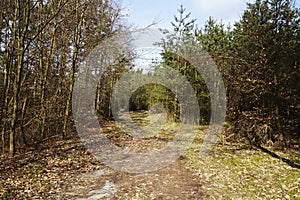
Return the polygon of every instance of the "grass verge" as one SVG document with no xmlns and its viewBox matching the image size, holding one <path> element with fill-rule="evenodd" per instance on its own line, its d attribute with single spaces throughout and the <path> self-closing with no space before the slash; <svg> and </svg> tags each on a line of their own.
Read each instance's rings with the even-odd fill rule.
<svg viewBox="0 0 300 200">
<path fill-rule="evenodd" d="M 258 150 L 242 144 L 222 144 L 221 142 L 216 145 L 209 156 L 205 158 L 199 158 L 199 154 L 204 135 L 204 131 L 199 131 L 194 142 L 186 153 L 185 159 L 191 169 L 197 173 L 205 182 L 203 186 L 203 192 L 207 194 L 213 199 L 300 199 L 300 170 L 291 167 L 279 160 Z M 276 153 L 289 158 L 293 157 L 294 153 L 277 152 Z"/>
</svg>

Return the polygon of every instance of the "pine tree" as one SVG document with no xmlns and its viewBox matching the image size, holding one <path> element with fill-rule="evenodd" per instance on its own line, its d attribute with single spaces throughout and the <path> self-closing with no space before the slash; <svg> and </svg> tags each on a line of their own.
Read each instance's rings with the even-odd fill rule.
<svg viewBox="0 0 300 200">
<path fill-rule="evenodd" d="M 236 23 L 233 32 L 234 37 L 233 42 L 232 55 L 234 59 L 231 72 L 232 76 L 236 77 L 232 84 L 232 90 L 234 90 L 235 98 L 231 97 L 235 105 L 234 112 L 240 116 L 238 122 L 239 123 L 238 129 L 242 129 L 251 140 L 258 144 L 276 140 L 283 136 L 280 127 L 285 127 L 285 119 L 294 118 L 300 113 L 296 108 L 299 104 L 299 41 L 300 25 L 299 10 L 293 6 L 293 2 L 286 0 L 257 0 L 256 2 L 248 4 L 248 8 L 244 13 L 240 22 Z M 253 120 L 244 121 L 249 118 Z"/>
</svg>

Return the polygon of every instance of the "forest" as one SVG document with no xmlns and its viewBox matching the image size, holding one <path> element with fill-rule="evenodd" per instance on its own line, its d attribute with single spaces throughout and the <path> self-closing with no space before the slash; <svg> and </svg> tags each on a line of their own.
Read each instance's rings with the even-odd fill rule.
<svg viewBox="0 0 300 200">
<path fill-rule="evenodd" d="M 194 112 L 200 118 L 190 118 L 186 121 L 198 125 L 195 138 L 188 150 L 169 168 L 160 169 L 154 174 L 145 174 L 143 178 L 127 172 L 116 172 L 102 164 L 84 144 L 76 130 L 76 120 L 73 115 L 74 94 L 77 77 L 84 73 L 79 69 L 94 50 L 110 38 L 128 36 L 134 29 L 127 20 L 122 3 L 117 0 L 2 0 L 0 4 L 0 133 L 1 137 L 0 192 L 1 199 L 74 199 L 94 197 L 96 199 L 106 198 L 117 199 L 167 199 L 202 199 L 218 197 L 222 199 L 242 198 L 249 199 L 257 198 L 268 199 L 300 199 L 300 151 L 300 9 L 291 0 L 256 0 L 252 3 L 248 3 L 239 21 L 230 26 L 211 16 L 202 28 L 197 25 L 197 19 L 192 19 L 189 11 L 182 4 L 174 15 L 173 30 L 159 30 L 166 36 L 156 45 L 162 49 L 160 61 L 153 61 L 149 72 L 134 69 L 135 52 L 114 52 L 113 61 L 109 56 L 100 62 L 110 62 L 103 73 L 100 65 L 92 75 L 102 72 L 94 92 L 93 105 L 102 128 L 107 138 L 118 147 L 132 149 L 137 152 L 161 148 L 173 139 L 176 126 L 185 122 L 181 118 L 183 108 L 188 108 L 189 113 Z M 171 69 L 175 71 L 188 82 L 193 90 L 199 109 L 195 109 L 187 100 L 183 104 L 173 91 L 159 84 L 147 84 L 135 90 L 127 103 L 132 120 L 140 126 L 148 125 L 150 113 L 165 111 L 167 122 L 157 135 L 149 138 L 135 138 L 115 125 L 113 95 L 119 79 L 126 74 L 132 74 L 150 77 L 162 74 Z M 226 115 L 218 141 L 206 160 L 198 158 L 200 149 L 205 137 L 205 131 L 212 125 L 211 120 L 217 118 L 212 111 L 214 107 L 225 106 L 213 101 L 215 93 L 211 91 L 203 74 L 200 74 L 191 61 L 177 54 L 182 44 L 191 49 L 196 47 L 209 55 L 223 81 L 226 96 Z M 97 170 L 104 174 L 87 179 L 77 174 L 87 173 Z M 180 78 L 173 77 L 165 81 L 170 85 L 182 84 Z M 71 187 L 68 183 L 90 185 L 90 189 Z M 173 189 L 177 187 L 187 190 L 179 194 Z M 134 84 L 135 80 L 128 78 L 128 84 Z M 158 187 L 166 178 L 166 186 Z M 102 190 L 96 190 L 97 186 L 104 185 Z M 169 180 L 170 174 L 177 180 Z M 183 86 L 175 90 L 186 90 Z M 109 184 L 116 184 L 108 189 Z M 212 83 L 219 86 L 219 82 Z"/>
</svg>

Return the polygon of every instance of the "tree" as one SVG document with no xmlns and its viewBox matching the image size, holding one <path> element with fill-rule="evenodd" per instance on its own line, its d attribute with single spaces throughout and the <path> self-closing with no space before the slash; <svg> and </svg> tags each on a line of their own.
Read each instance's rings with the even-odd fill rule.
<svg viewBox="0 0 300 200">
<path fill-rule="evenodd" d="M 190 19 L 191 13 L 186 13 L 186 9 L 181 5 L 180 10 L 178 8 L 179 16 L 174 16 L 175 22 L 171 22 L 174 32 L 170 32 L 166 30 L 162 30 L 166 35 L 167 40 L 163 39 L 160 44 L 163 48 L 163 54 L 162 52 L 163 61 L 161 67 L 167 66 L 172 68 L 178 71 L 191 85 L 196 93 L 199 103 L 200 107 L 201 119 L 201 123 L 205 123 L 209 122 L 210 116 L 210 95 L 203 78 L 197 71 L 193 65 L 185 58 L 177 54 L 184 49 L 186 50 L 189 46 L 192 49 L 198 48 L 201 50 L 202 48 L 196 40 L 197 29 L 195 25 L 196 19 Z M 179 102 L 175 94 L 175 98 L 173 100 L 174 109 L 174 114 L 178 117 L 180 112 L 180 108 L 177 102 Z M 179 79 L 172 80 L 178 85 Z M 184 90 L 184 87 L 179 89 Z M 178 91 L 179 87 L 175 90 Z"/>
<path fill-rule="evenodd" d="M 299 58 L 298 54 L 299 50 L 300 17 L 298 9 L 294 7 L 292 1 L 284 0 L 275 0 L 267 1 L 258 0 L 253 3 L 249 3 L 247 9 L 244 13 L 240 22 L 236 23 L 233 32 L 233 47 L 231 53 L 233 60 L 231 74 L 236 77 L 232 84 L 231 88 L 235 96 L 231 98 L 235 115 L 238 116 L 235 120 L 240 133 L 246 134 L 250 141 L 259 144 L 269 142 L 273 142 L 288 135 L 282 135 L 281 129 L 287 124 L 287 119 L 294 119 L 299 111 L 297 108 L 299 104 Z M 247 122 L 242 119 L 247 119 Z"/>
<path fill-rule="evenodd" d="M 91 0 L 55 0 L 45 1 L 41 0 L 35 1 L 5 1 L 1 3 L 0 26 L 0 72 L 1 90 L 0 110 L 2 150 L 4 154 L 8 146 L 11 157 L 16 149 L 16 145 L 37 145 L 48 138 L 61 133 L 66 137 L 71 118 L 71 98 L 75 75 L 78 65 L 91 50 L 107 37 L 125 30 L 122 21 L 121 9 L 117 1 Z"/>
</svg>

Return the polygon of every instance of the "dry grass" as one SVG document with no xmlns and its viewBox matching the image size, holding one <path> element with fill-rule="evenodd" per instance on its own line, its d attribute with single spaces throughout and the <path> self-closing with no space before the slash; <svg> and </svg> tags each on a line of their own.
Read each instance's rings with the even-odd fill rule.
<svg viewBox="0 0 300 200">
<path fill-rule="evenodd" d="M 186 154 L 186 161 L 188 164 L 205 182 L 202 188 L 204 193 L 208 194 L 213 199 L 300 199 L 300 170 L 290 167 L 287 164 L 260 151 L 241 144 L 217 144 L 209 156 L 199 160 L 199 153 L 201 146 L 201 141 L 203 137 L 203 133 L 200 130 L 195 141 Z M 297 161 L 297 153 L 293 152 L 275 152 L 286 158 L 293 158 Z"/>
</svg>

